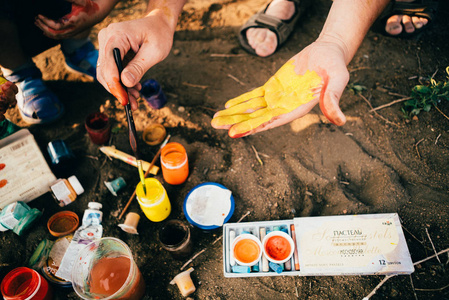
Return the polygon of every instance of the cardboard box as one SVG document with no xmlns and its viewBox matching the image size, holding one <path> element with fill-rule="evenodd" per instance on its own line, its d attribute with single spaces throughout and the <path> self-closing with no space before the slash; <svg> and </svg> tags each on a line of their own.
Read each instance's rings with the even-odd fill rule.
<svg viewBox="0 0 449 300">
<path fill-rule="evenodd" d="M 22 129 L 0 140 L 0 208 L 4 207 L 8 204 L 17 201 L 28 202 L 42 195 L 50 190 L 50 184 L 57 179 L 49 167 L 32 134 L 26 129 Z"/>
<path fill-rule="evenodd" d="M 374 214 L 295 218 L 291 220 L 238 223 L 228 223 L 223 226 L 223 260 L 225 277 L 243 277 L 288 275 L 307 276 L 362 275 L 371 275 L 412 274 L 414 268 L 397 213 L 389 214 Z M 248 231 L 260 238 L 259 233 L 260 228 L 264 227 L 272 232 L 274 226 L 286 229 L 291 236 L 290 225 L 295 225 L 296 244 L 300 269 L 296 271 L 294 256 L 289 263 L 291 269 L 287 270 L 284 265 L 284 270 L 279 274 L 271 270 L 267 272 L 262 272 L 262 260 L 258 266 L 259 272 L 253 270 L 249 273 L 232 273 L 229 231 L 233 230 L 238 234 L 243 231 Z"/>
</svg>

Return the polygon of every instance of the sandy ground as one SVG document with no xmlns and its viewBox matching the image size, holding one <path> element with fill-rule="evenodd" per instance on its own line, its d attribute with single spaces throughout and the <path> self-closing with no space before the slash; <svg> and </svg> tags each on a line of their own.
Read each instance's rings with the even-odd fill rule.
<svg viewBox="0 0 449 300">
<path fill-rule="evenodd" d="M 236 201 L 235 211 L 230 221 L 235 222 L 248 212 L 243 221 L 285 220 L 295 217 L 394 212 L 400 215 L 413 262 L 420 260 L 449 247 L 448 221 L 449 207 L 449 120 L 434 108 L 412 120 L 405 119 L 398 103 L 374 112 L 369 110 L 402 97 L 391 94 L 409 95 L 411 88 L 433 74 L 438 81 L 446 79 L 444 69 L 449 65 L 448 22 L 448 5 L 444 4 L 433 27 L 418 39 L 404 40 L 389 38 L 370 31 L 349 67 L 351 74 L 350 84 L 358 84 L 367 87 L 360 96 L 347 89 L 342 97 L 341 106 L 348 119 L 347 125 L 337 127 L 327 122 L 317 106 L 308 115 L 285 126 L 242 139 L 230 139 L 225 131 L 216 131 L 209 125 L 214 112 L 223 108 L 225 101 L 261 85 L 288 59 L 317 38 L 332 1 L 318 0 L 298 25 L 291 38 L 276 55 L 263 59 L 249 55 L 240 48 L 236 34 L 239 28 L 250 16 L 264 5 L 264 1 L 191 0 L 186 4 L 179 23 L 172 52 L 166 60 L 150 70 L 145 77 L 158 79 L 168 97 L 168 104 L 160 110 L 151 109 L 143 100 L 134 116 L 139 137 L 147 124 L 162 123 L 172 136 L 172 141 L 183 143 L 189 155 L 190 173 L 187 182 L 177 187 L 165 184 L 173 209 L 169 218 L 185 220 L 182 209 L 184 198 L 191 189 L 202 182 L 222 183 L 232 191 Z M 132 193 L 132 186 L 138 182 L 136 169 L 119 161 L 107 159 L 89 139 L 83 123 L 87 114 L 101 109 L 113 119 L 113 135 L 110 143 L 123 151 L 132 153 L 128 141 L 124 111 L 117 101 L 98 84 L 65 69 L 59 47 L 55 47 L 35 58 L 48 84 L 66 105 L 67 112 L 64 118 L 52 125 L 30 127 L 22 122 L 16 108 L 8 111 L 8 117 L 18 125 L 30 128 L 47 160 L 46 146 L 51 140 L 64 139 L 76 154 L 78 164 L 69 172 L 78 176 L 86 192 L 67 208 L 81 216 L 89 201 L 97 201 L 103 203 L 104 221 L 104 236 L 118 237 L 129 245 L 146 282 L 146 299 L 183 299 L 177 288 L 169 283 L 187 260 L 176 261 L 158 244 L 157 231 L 165 223 L 154 223 L 145 218 L 135 200 L 128 211 L 140 212 L 139 235 L 133 237 L 116 227 L 123 221 L 116 219 Z M 198 290 L 191 297 L 199 299 L 362 299 L 382 280 L 384 276 L 351 276 L 305 277 L 292 276 L 228 279 L 223 276 L 221 229 L 206 233 L 192 226 L 194 253 L 207 249 L 190 264 L 195 270 L 192 276 Z M 393 277 L 371 299 L 449 299 L 448 254 L 439 257 L 417 266 L 413 275 Z M 23 266 L 43 238 L 51 238 L 46 227 L 47 218 L 61 210 L 48 193 L 29 203 L 45 212 L 32 230 L 20 237 L 9 231 L 0 235 L 0 277 L 14 267 Z M 109 17 L 96 27 L 92 35 L 95 44 L 97 31 L 109 23 L 138 17 L 144 9 L 143 1 L 126 1 L 119 4 Z M 128 185 L 117 197 L 113 197 L 102 182 L 123 176 Z M 139 142 L 143 159 L 151 161 L 158 148 L 146 145 L 140 138 Z M 73 290 L 56 288 L 56 299 L 78 299 Z M 440 103 L 439 110 L 449 116 L 449 103 Z M 264 164 L 258 162 L 253 146 Z M 218 57 L 214 54 L 225 54 L 229 57 Z M 155 176 L 163 182 L 162 174 Z"/>
</svg>

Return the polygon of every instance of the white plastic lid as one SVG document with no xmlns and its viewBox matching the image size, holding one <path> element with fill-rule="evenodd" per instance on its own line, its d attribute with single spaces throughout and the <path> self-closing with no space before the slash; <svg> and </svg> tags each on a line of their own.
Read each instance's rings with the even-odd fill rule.
<svg viewBox="0 0 449 300">
<path fill-rule="evenodd" d="M 9 230 L 9 229 L 5 227 L 0 223 L 0 231 L 3 232 Z"/>
<path fill-rule="evenodd" d="M 79 181 L 75 175 L 73 175 L 69 177 L 68 180 L 71 186 L 72 186 L 78 196 L 84 192 L 84 190 L 82 186 Z"/>
<path fill-rule="evenodd" d="M 100 210 L 102 208 L 102 204 L 98 202 L 89 202 L 88 204 L 88 208 L 93 209 L 95 209 Z"/>
</svg>

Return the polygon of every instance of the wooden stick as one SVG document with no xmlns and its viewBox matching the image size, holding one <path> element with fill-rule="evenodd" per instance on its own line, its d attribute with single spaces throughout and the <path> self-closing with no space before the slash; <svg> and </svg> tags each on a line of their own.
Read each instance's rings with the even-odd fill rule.
<svg viewBox="0 0 449 300">
<path fill-rule="evenodd" d="M 160 155 L 163 147 L 165 146 L 169 139 L 170 139 L 171 135 L 169 134 L 161 145 L 158 151 L 151 162 L 149 167 L 145 173 L 144 175 L 145 179 L 148 175 L 151 169 Z M 118 219 L 121 219 L 128 208 L 132 201 L 136 195 L 136 189 L 135 189 L 129 200 L 119 216 Z"/>
<path fill-rule="evenodd" d="M 408 100 L 413 99 L 410 97 L 404 97 L 406 98 L 401 98 L 393 101 L 389 103 L 382 105 L 379 106 L 370 110 L 369 112 L 375 111 L 383 108 L 388 107 L 396 103 L 402 102 Z"/>
</svg>

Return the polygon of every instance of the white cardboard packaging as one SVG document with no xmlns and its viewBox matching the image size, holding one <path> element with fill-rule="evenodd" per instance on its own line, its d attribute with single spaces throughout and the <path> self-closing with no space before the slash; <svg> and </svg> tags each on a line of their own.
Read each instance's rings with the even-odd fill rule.
<svg viewBox="0 0 449 300">
<path fill-rule="evenodd" d="M 6 180 L 6 184 L 0 190 L 0 208 L 4 207 L 8 204 L 17 201 L 28 202 L 40 196 L 49 191 L 50 184 L 57 180 L 49 167 L 33 136 L 28 129 L 22 129 L 0 140 L 0 163 L 2 166 L 0 173 L 0 180 Z"/>
<path fill-rule="evenodd" d="M 259 222 L 233 223 L 228 223 L 223 226 L 223 253 L 224 277 L 245 277 L 291 275 L 302 276 L 372 275 L 412 274 L 414 268 L 397 213 L 389 214 L 373 214 L 294 218 L 293 220 L 283 220 Z M 268 231 L 274 230 L 275 226 L 286 229 L 291 236 L 290 224 L 295 225 L 296 239 L 300 270 L 295 270 L 294 266 L 289 270 L 284 268 L 283 272 L 279 274 L 271 270 L 267 272 L 262 272 L 262 259 L 259 263 L 260 268 L 252 269 L 250 273 L 232 273 L 231 254 L 229 248 L 230 239 L 229 232 L 234 231 L 237 235 L 243 232 L 250 232 L 258 236 L 260 228 L 264 228 Z M 289 265 L 296 266 L 293 256 Z"/>
</svg>

